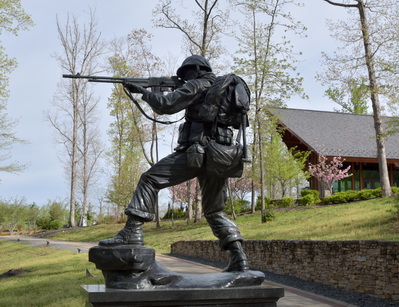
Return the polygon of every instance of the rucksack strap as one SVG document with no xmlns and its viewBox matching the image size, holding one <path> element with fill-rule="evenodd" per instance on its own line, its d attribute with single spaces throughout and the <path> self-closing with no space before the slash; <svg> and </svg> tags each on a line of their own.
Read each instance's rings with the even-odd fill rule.
<svg viewBox="0 0 399 307">
<path fill-rule="evenodd" d="M 168 125 L 181 121 L 184 117 L 184 116 L 181 118 L 177 120 L 173 121 L 161 121 L 151 117 L 144 112 L 146 111 L 143 110 L 138 102 L 128 90 L 124 87 L 123 88 L 123 89 L 125 93 L 135 105 L 142 114 L 148 119 L 154 122 L 162 124 Z M 133 108 L 131 104 L 131 106 L 133 112 Z"/>
</svg>

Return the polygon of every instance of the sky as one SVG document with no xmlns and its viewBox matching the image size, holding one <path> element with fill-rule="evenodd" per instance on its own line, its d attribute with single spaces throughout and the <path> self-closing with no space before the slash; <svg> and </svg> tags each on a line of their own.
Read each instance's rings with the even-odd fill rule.
<svg viewBox="0 0 399 307">
<path fill-rule="evenodd" d="M 57 148 L 54 141 L 54 131 L 45 119 L 44 112 L 51 109 L 51 104 L 57 88 L 57 83 L 61 81 L 63 72 L 52 55 L 61 53 L 61 46 L 57 36 L 56 23 L 57 15 L 62 25 L 68 14 L 73 15 L 82 20 L 87 20 L 89 8 L 94 8 L 96 12 L 97 27 L 103 39 L 126 36 L 134 29 L 143 28 L 154 35 L 152 52 L 161 57 L 170 54 L 176 55 L 179 63 L 184 59 L 181 49 L 181 35 L 174 30 L 154 28 L 152 11 L 158 2 L 157 0 L 134 1 L 130 0 L 115 0 L 111 1 L 99 0 L 21 0 L 25 10 L 32 18 L 35 24 L 29 31 L 20 32 L 18 36 L 3 34 L 1 41 L 10 57 L 15 57 L 19 64 L 17 68 L 10 76 L 10 97 L 8 103 L 8 113 L 10 117 L 18 120 L 19 124 L 15 130 L 18 137 L 28 141 L 27 144 L 13 146 L 11 151 L 12 159 L 30 166 L 19 174 L 0 173 L 0 199 L 26 198 L 27 203 L 46 204 L 48 200 L 67 199 L 69 190 L 63 167 L 57 155 Z M 321 71 L 321 52 L 333 52 L 336 43 L 330 36 L 326 26 L 326 19 L 338 19 L 344 14 L 343 9 L 334 7 L 321 0 L 308 0 L 305 7 L 295 9 L 292 14 L 308 27 L 307 38 L 294 40 L 295 48 L 303 52 L 297 71 L 304 77 L 304 89 L 310 100 L 305 100 L 295 97 L 286 104 L 291 108 L 322 110 L 332 110 L 335 106 L 323 96 L 325 89 L 315 79 L 316 73 Z M 101 108 L 103 139 L 105 143 L 107 124 L 110 120 L 106 106 L 110 88 L 105 85 L 95 87 L 101 96 Z M 99 190 L 105 188 L 108 183 L 104 181 L 98 184 Z M 233 50 L 238 46 L 232 45 L 229 49 Z M 185 2 L 189 7 L 191 1 L 186 0 Z"/>
</svg>

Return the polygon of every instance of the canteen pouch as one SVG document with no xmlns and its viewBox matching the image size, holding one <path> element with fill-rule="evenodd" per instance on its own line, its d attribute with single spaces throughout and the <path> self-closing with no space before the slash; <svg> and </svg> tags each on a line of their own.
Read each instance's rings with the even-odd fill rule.
<svg viewBox="0 0 399 307">
<path fill-rule="evenodd" d="M 192 168 L 201 168 L 203 164 L 204 160 L 205 151 L 203 147 L 198 143 L 195 143 L 190 146 L 186 151 L 187 159 L 187 167 Z"/>
<path fill-rule="evenodd" d="M 206 160 L 206 167 L 207 173 L 223 178 L 237 178 L 242 176 L 243 172 L 243 163 L 242 159 L 243 153 L 243 148 L 240 144 L 228 146 L 226 145 L 218 144 L 215 140 L 211 140 L 208 144 L 206 150 L 207 157 Z"/>
</svg>

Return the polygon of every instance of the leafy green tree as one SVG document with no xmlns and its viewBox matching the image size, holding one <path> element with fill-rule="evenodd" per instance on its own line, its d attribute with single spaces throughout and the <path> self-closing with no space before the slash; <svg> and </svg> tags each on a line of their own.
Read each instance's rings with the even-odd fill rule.
<svg viewBox="0 0 399 307">
<path fill-rule="evenodd" d="M 16 136 L 15 131 L 16 126 L 18 123 L 16 120 L 9 118 L 6 112 L 9 95 L 8 87 L 9 83 L 9 75 L 17 66 L 17 60 L 14 58 L 10 58 L 5 52 L 4 48 L 0 43 L 0 171 L 13 173 L 23 171 L 27 166 L 16 161 L 12 162 L 7 162 L 12 158 L 9 154 L 9 150 L 13 144 L 24 143 L 24 141 Z M 7 32 L 17 36 L 20 31 L 28 30 L 34 24 L 31 18 L 24 10 L 20 0 L 2 0 L 0 3 L 0 36 L 3 32 Z"/>
<path fill-rule="evenodd" d="M 297 151 L 295 147 L 288 149 L 282 140 L 279 134 L 275 134 L 264 146 L 265 150 L 265 169 L 270 186 L 268 190 L 269 194 L 268 196 L 273 199 L 282 198 L 286 197 L 288 192 L 290 195 L 292 190 L 296 185 L 296 181 L 302 179 L 303 181 L 306 177 L 304 171 L 306 167 L 306 163 L 310 152 Z"/>
<path fill-rule="evenodd" d="M 265 208 L 264 203 L 265 179 L 264 140 L 269 124 L 265 121 L 266 117 L 267 106 L 282 106 L 284 102 L 294 95 L 303 95 L 302 84 L 302 78 L 295 72 L 297 59 L 292 45 L 287 37 L 289 33 L 302 35 L 305 30 L 304 26 L 295 20 L 288 11 L 287 6 L 292 4 L 292 1 L 284 0 L 279 1 L 269 0 L 265 1 L 245 0 L 235 2 L 245 15 L 247 19 L 238 38 L 240 48 L 235 59 L 236 67 L 236 73 L 244 77 L 249 84 L 252 94 L 252 125 L 254 133 L 253 140 L 252 157 L 254 161 L 253 173 L 259 172 L 260 197 L 262 201 L 262 222 L 265 222 Z M 256 200 L 253 196 L 252 203 Z"/>
<path fill-rule="evenodd" d="M 63 201 L 55 200 L 49 200 L 46 205 L 42 206 L 40 210 L 40 214 L 37 223 L 38 227 L 47 230 L 57 229 L 61 228 L 68 223 L 68 219 L 69 213 L 67 209 L 67 205 Z"/>
<path fill-rule="evenodd" d="M 112 149 L 107 153 L 114 170 L 107 194 L 108 201 L 116 206 L 118 212 L 122 212 L 131 199 L 141 174 L 146 167 L 146 162 L 151 166 L 159 160 L 159 133 L 162 129 L 155 123 L 146 120 L 139 110 L 134 107 L 121 86 L 115 86 L 112 95 L 109 100 L 109 106 L 111 115 L 114 119 L 108 132 L 112 143 Z M 148 32 L 142 29 L 138 29 L 131 32 L 126 39 L 112 41 L 114 55 L 109 58 L 109 70 L 114 76 L 147 77 L 161 74 L 162 62 L 151 51 L 149 44 L 152 37 Z M 142 108 L 155 119 L 160 118 L 146 104 L 142 104 Z M 159 215 L 156 219 L 159 223 Z"/>
<path fill-rule="evenodd" d="M 369 94 L 369 88 L 364 79 L 359 84 L 355 79 L 351 79 L 346 83 L 341 86 L 344 88 L 336 88 L 338 87 L 329 88 L 326 92 L 327 97 L 336 103 L 341 106 L 341 109 L 333 109 L 338 112 L 360 114 L 367 114 L 368 109 L 368 105 L 367 101 Z"/>
</svg>

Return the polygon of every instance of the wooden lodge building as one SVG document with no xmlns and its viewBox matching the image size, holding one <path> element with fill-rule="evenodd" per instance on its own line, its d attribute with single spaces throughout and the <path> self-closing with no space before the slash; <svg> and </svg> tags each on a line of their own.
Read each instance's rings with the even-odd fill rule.
<svg viewBox="0 0 399 307">
<path fill-rule="evenodd" d="M 279 125 L 284 128 L 282 136 L 284 141 L 288 148 L 295 147 L 299 150 L 312 152 L 309 159 L 312 164 L 317 164 L 319 155 L 325 156 L 330 160 L 337 155 L 345 159 L 344 166 L 352 165 L 350 170 L 354 175 L 334 183 L 334 192 L 340 191 L 351 190 L 373 189 L 380 186 L 377 152 L 373 117 L 369 115 L 343 113 L 309 110 L 274 108 L 269 111 L 272 115 L 277 117 Z M 399 186 L 399 133 L 386 138 L 386 154 L 391 186 Z M 310 180 L 310 188 L 319 190 L 319 183 L 313 176 Z"/>
</svg>

